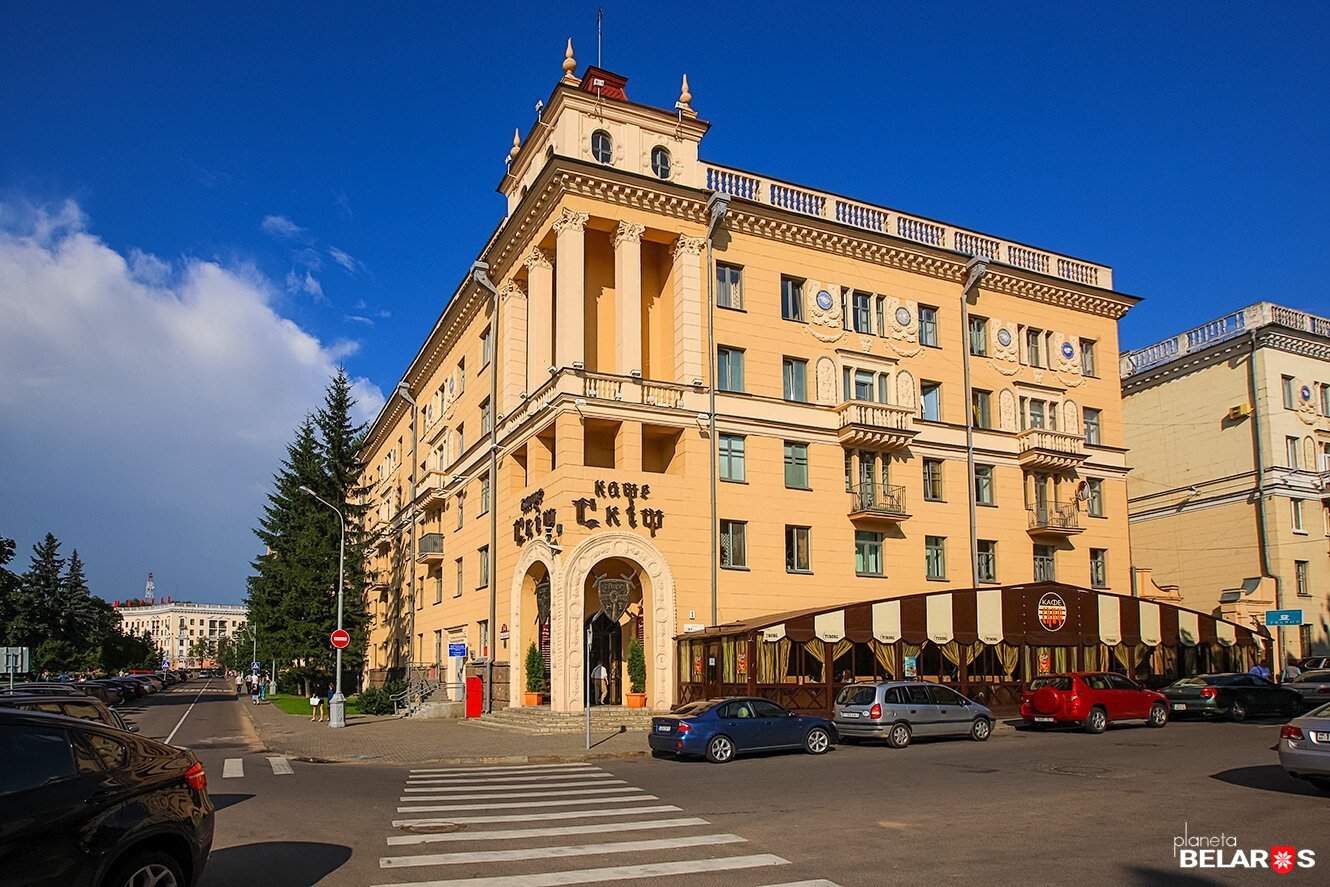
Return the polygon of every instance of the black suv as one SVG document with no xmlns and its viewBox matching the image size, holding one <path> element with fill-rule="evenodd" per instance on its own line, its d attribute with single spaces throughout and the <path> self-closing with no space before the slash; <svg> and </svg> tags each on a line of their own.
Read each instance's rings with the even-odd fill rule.
<svg viewBox="0 0 1330 887">
<path fill-rule="evenodd" d="M 0 708 L 53 713 L 95 722 L 130 732 L 138 732 L 138 727 L 129 725 L 119 713 L 95 698 L 76 696 L 43 696 L 32 694 L 16 694 L 10 695 L 0 694 Z"/>
<path fill-rule="evenodd" d="M 205 771 L 193 753 L 95 723 L 55 714 L 0 709 L 0 873 L 0 881 L 38 887 L 121 887 L 149 883 L 163 887 L 191 887 L 198 882 L 213 841 L 214 811 L 206 790 Z"/>
</svg>

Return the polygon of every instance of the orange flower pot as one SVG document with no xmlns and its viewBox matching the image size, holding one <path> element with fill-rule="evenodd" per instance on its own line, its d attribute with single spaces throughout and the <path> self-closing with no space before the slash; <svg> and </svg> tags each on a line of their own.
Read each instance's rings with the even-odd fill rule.
<svg viewBox="0 0 1330 887">
<path fill-rule="evenodd" d="M 630 692 L 625 694 L 627 708 L 646 708 L 646 693 L 634 693 Z"/>
</svg>

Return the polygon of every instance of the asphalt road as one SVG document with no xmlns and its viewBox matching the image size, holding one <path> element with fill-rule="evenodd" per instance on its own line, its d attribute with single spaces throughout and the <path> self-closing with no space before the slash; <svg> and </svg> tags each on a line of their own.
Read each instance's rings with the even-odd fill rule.
<svg viewBox="0 0 1330 887">
<path fill-rule="evenodd" d="M 1322 883 L 1330 852 L 1324 821 L 1330 798 L 1282 774 L 1273 751 L 1278 723 L 1174 723 L 1162 730 L 1121 725 L 1098 737 L 1074 733 L 1000 733 L 986 743 L 917 740 L 908 750 L 846 745 L 821 758 L 797 754 L 741 758 L 727 765 L 645 758 L 558 767 L 440 768 L 448 772 L 416 772 L 404 767 L 269 761 L 230 690 L 196 681 L 144 700 L 129 713 L 145 734 L 193 748 L 205 764 L 217 813 L 217 841 L 202 884 L 259 886 L 412 884 L 518 887 L 599 882 L 644 883 L 665 877 L 683 887 L 761 887 L 790 884 L 850 887 L 944 881 L 1076 885 L 1121 884 L 1228 885 L 1267 882 L 1272 872 L 1180 870 L 1173 850 L 1176 836 L 1233 835 L 1239 849 L 1290 845 L 1315 850 L 1323 865 L 1288 875 L 1289 882 Z"/>
</svg>

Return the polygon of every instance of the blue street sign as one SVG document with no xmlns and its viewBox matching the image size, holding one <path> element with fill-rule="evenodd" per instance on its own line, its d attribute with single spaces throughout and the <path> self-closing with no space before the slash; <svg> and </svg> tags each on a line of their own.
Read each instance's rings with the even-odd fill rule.
<svg viewBox="0 0 1330 887">
<path fill-rule="evenodd" d="M 448 657 L 466 657 L 466 643 L 448 643 Z"/>
<path fill-rule="evenodd" d="M 1274 610 L 1266 611 L 1264 623 L 1268 626 L 1299 626 L 1303 624 L 1303 611 L 1299 609 L 1289 609 L 1287 610 Z"/>
<path fill-rule="evenodd" d="M 260 663 L 254 660 L 251 664 L 251 670 L 254 672 L 258 672 L 260 669 Z"/>
</svg>

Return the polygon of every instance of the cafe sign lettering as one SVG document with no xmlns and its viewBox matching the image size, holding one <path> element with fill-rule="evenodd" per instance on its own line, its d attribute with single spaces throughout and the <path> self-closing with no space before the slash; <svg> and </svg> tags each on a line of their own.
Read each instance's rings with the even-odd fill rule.
<svg viewBox="0 0 1330 887">
<path fill-rule="evenodd" d="M 663 510 L 650 506 L 640 509 L 637 503 L 649 501 L 651 494 L 651 484 L 598 480 L 594 481 L 594 497 L 581 497 L 573 501 L 578 525 L 591 529 L 602 527 L 602 520 L 591 515 L 601 513 L 604 527 L 622 527 L 625 523 L 631 528 L 644 527 L 654 538 L 663 525 L 665 516 Z M 604 503 L 603 512 L 599 506 L 603 499 Z"/>
<path fill-rule="evenodd" d="M 514 540 L 519 545 L 548 534 L 559 535 L 563 528 L 557 521 L 557 509 L 544 507 L 544 490 L 540 489 L 522 499 L 520 505 L 520 517 L 514 521 L 513 528 Z"/>
</svg>

